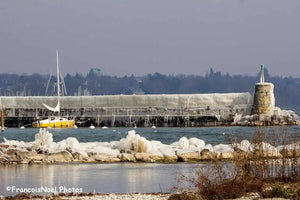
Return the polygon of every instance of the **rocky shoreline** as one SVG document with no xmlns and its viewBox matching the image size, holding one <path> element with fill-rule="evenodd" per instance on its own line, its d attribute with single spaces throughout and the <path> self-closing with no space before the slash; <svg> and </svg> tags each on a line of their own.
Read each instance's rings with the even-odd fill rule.
<svg viewBox="0 0 300 200">
<path fill-rule="evenodd" d="M 87 157 L 77 153 L 78 152 L 73 153 L 67 150 L 54 153 L 40 153 L 36 151 L 22 151 L 11 146 L 0 144 L 0 164 L 47 164 L 70 163 L 107 163 L 130 162 L 159 163 L 193 162 L 210 161 L 228 161 L 232 160 L 236 157 L 241 156 L 251 156 L 252 153 L 246 152 L 240 149 L 237 149 L 233 152 L 227 152 L 215 153 L 205 149 L 200 152 L 190 152 L 178 154 L 171 156 L 161 156 L 149 153 L 138 152 L 128 153 L 121 153 L 116 156 L 111 155 L 102 153 L 88 153 Z M 265 158 L 274 159 L 279 159 L 283 157 L 283 155 L 294 154 L 294 152 L 290 151 L 282 150 L 281 152 L 269 151 L 264 152 L 263 155 Z M 298 151 L 296 156 L 300 156 L 300 152 Z"/>
<path fill-rule="evenodd" d="M 184 137 L 172 145 L 166 145 L 162 144 L 157 141 L 148 141 L 144 138 L 137 135 L 133 131 L 129 133 L 127 137 L 119 142 L 112 142 L 105 145 L 107 146 L 100 146 L 91 147 L 91 144 L 81 144 L 74 138 L 69 138 L 61 142 L 65 145 L 56 149 L 51 151 L 51 145 L 59 146 L 59 143 L 53 143 L 51 134 L 45 130 L 41 129 L 34 142 L 28 143 L 13 141 L 8 141 L 0 144 L 0 164 L 44 164 L 67 163 L 107 163 L 130 162 L 141 162 L 152 163 L 156 162 L 165 163 L 188 162 L 215 161 L 217 160 L 226 161 L 242 156 L 247 156 L 249 157 L 258 152 L 265 158 L 276 159 L 292 156 L 300 156 L 300 142 L 283 146 L 275 147 L 267 143 L 263 142 L 257 145 L 251 144 L 248 140 L 244 140 L 239 143 L 229 144 L 209 145 L 205 145 L 203 140 L 195 138 L 188 139 Z M 159 148 L 154 149 L 155 143 Z M 108 148 L 108 146 L 115 146 L 115 148 Z M 84 148 L 80 146 L 89 146 Z"/>
<path fill-rule="evenodd" d="M 116 156 L 111 155 L 102 153 L 89 153 L 88 156 L 83 156 L 77 153 L 72 153 L 66 150 L 54 153 L 39 153 L 35 151 L 21 151 L 17 149 L 12 148 L 9 146 L 1 144 L 0 147 L 0 164 L 43 164 L 66 163 L 106 163 L 129 162 L 144 162 L 148 163 L 159 162 L 167 163 L 184 162 L 194 162 L 218 160 L 229 160 L 233 158 L 235 153 L 228 152 L 219 154 L 213 153 L 206 149 L 199 152 L 192 152 L 184 153 L 172 156 L 166 156 L 164 157 L 157 155 L 149 153 L 122 153 Z"/>
</svg>

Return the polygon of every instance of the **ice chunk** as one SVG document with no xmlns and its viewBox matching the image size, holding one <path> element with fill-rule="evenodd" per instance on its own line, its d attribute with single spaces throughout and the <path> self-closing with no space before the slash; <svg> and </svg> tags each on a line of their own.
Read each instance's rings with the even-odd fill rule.
<svg viewBox="0 0 300 200">
<path fill-rule="evenodd" d="M 214 152 L 213 146 L 210 144 L 208 144 L 204 146 L 203 149 L 206 149 L 210 151 L 210 152 Z"/>
<path fill-rule="evenodd" d="M 186 137 L 182 137 L 181 139 L 180 137 L 179 143 L 179 147 L 182 149 L 188 149 L 189 147 L 189 141 Z"/>
<path fill-rule="evenodd" d="M 234 146 L 241 150 L 246 152 L 251 151 L 253 150 L 253 146 L 251 144 L 248 140 L 243 140 L 239 143 L 236 143 L 232 145 Z"/>
<path fill-rule="evenodd" d="M 129 131 L 128 132 L 128 136 L 126 137 L 134 137 L 136 133 L 135 130 L 131 130 Z"/>
<path fill-rule="evenodd" d="M 220 145 L 215 145 L 213 148 L 214 152 L 218 153 L 229 152 L 234 152 L 234 148 L 233 150 L 232 145 L 228 144 L 218 144 Z"/>
<path fill-rule="evenodd" d="M 41 128 L 37 134 L 35 136 L 35 141 L 33 143 L 33 148 L 38 151 L 45 152 L 49 152 L 49 148 L 50 150 L 53 142 L 53 139 L 52 134 L 45 129 Z"/>
<path fill-rule="evenodd" d="M 112 149 L 104 146 L 97 146 L 91 149 L 87 149 L 88 152 L 99 153 L 111 155 L 116 157 L 116 156 L 120 154 L 120 151 L 116 149 Z"/>
<path fill-rule="evenodd" d="M 200 148 L 204 147 L 205 146 L 205 142 L 203 140 L 196 138 L 190 138 L 189 140 L 189 144 L 190 146 L 194 146 Z"/>
</svg>

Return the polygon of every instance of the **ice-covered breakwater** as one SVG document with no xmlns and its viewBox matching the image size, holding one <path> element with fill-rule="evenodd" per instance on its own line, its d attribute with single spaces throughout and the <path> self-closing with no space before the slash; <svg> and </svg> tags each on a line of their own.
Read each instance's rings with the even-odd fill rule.
<svg viewBox="0 0 300 200">
<path fill-rule="evenodd" d="M 230 144 L 221 144 L 215 145 L 207 144 L 202 140 L 198 138 L 189 138 L 183 137 L 171 144 L 164 144 L 159 141 L 154 140 L 150 141 L 136 133 L 134 130 L 129 131 L 126 137 L 118 141 L 104 142 L 92 142 L 80 143 L 74 136 L 55 143 L 51 133 L 44 129 L 40 129 L 39 133 L 35 134 L 35 140 L 31 142 L 27 142 L 12 140 L 5 140 L 0 145 L 0 163 L 21 163 L 25 164 L 34 163 L 58 163 L 81 162 L 87 163 L 100 162 L 175 162 L 182 161 L 186 162 L 193 161 L 199 161 L 221 159 L 232 159 L 237 156 L 242 152 L 248 153 L 252 153 L 259 150 L 263 152 L 266 157 L 274 158 L 278 158 L 282 157 L 282 153 L 296 153 L 300 156 L 300 142 L 283 146 L 279 146 L 275 147 L 270 144 L 262 142 L 258 145 L 251 144 L 248 140 L 244 140 L 238 143 Z"/>
<path fill-rule="evenodd" d="M 173 94 L 151 95 L 121 95 L 89 96 L 65 96 L 60 98 L 61 106 L 61 115 L 67 116 L 76 117 L 77 125 L 93 126 L 130 127 L 134 127 L 135 125 L 139 127 L 164 126 L 187 127 L 192 126 L 202 126 L 208 124 L 217 125 L 216 121 L 222 123 L 230 122 L 236 114 L 244 116 L 250 114 L 253 100 L 250 93 L 213 93 L 211 94 Z M 40 97 L 36 96 L 30 97 L 24 97 L 19 96 L 15 97 L 0 97 L 0 107 L 5 110 L 5 118 L 7 126 L 16 127 L 21 123 L 24 125 L 29 124 L 37 118 L 46 118 L 54 113 L 49 113 L 43 105 L 43 103 L 52 106 L 56 105 L 57 97 Z"/>
<path fill-rule="evenodd" d="M 262 125 L 261 122 L 266 120 L 273 123 L 271 125 L 280 125 L 289 124 L 294 125 L 299 122 L 299 117 L 292 111 L 283 111 L 276 107 L 273 98 L 271 106 L 272 108 L 268 114 L 267 118 L 260 116 L 261 105 L 267 106 L 269 101 L 262 102 L 262 99 L 267 99 L 262 95 L 256 95 L 257 97 L 253 106 L 253 95 L 247 93 L 228 93 L 194 94 L 130 95 L 81 96 L 69 96 L 61 97 L 61 115 L 71 117 L 75 117 L 77 126 L 88 126 L 92 125 L 96 127 L 108 126 L 111 127 L 150 127 L 154 125 L 158 127 L 193 127 L 206 126 L 229 125 Z M 56 105 L 57 97 L 41 97 L 37 96 L 31 97 L 0 97 L 0 106 L 5 112 L 5 123 L 6 127 L 31 126 L 32 122 L 38 119 L 43 119 L 54 115 L 43 106 L 43 103 L 52 106 Z M 250 113 L 253 108 L 258 111 Z M 261 92 L 258 94 L 265 94 Z"/>
</svg>

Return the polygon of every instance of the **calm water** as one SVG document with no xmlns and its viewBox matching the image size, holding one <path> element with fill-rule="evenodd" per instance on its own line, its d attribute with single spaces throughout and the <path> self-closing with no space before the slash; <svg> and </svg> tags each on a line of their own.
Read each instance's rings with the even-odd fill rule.
<svg viewBox="0 0 300 200">
<path fill-rule="evenodd" d="M 117 164 L 78 164 L 56 165 L 34 165 L 30 166 L 26 165 L 0 165 L 0 195 L 7 196 L 16 195 L 16 192 L 8 191 L 9 187 L 15 186 L 17 188 L 34 188 L 43 186 L 44 187 L 52 188 L 56 187 L 59 192 L 60 186 L 67 188 L 82 188 L 82 191 L 88 193 L 88 192 L 115 193 L 124 193 L 139 192 L 143 193 L 158 192 L 166 192 L 178 183 L 176 179 L 179 177 L 179 173 L 187 175 L 191 175 L 193 171 L 199 168 L 200 164 L 165 164 L 143 163 L 121 163 Z"/>
<path fill-rule="evenodd" d="M 224 134 L 232 133 L 235 136 L 240 136 L 244 138 L 251 138 L 254 131 L 259 130 L 263 132 L 266 131 L 261 127 L 257 128 L 249 127 L 213 127 L 209 128 L 205 127 L 206 128 L 159 128 L 155 129 L 147 128 L 140 128 L 134 129 L 137 133 L 144 137 L 148 140 L 156 140 L 160 141 L 165 144 L 170 144 L 178 140 L 184 136 L 188 138 L 195 137 L 199 138 L 203 140 L 208 144 L 216 145 L 222 143 L 229 143 Z M 128 131 L 133 129 L 125 128 L 109 128 L 105 129 L 99 128 L 94 129 L 82 128 L 76 129 L 47 129 L 53 134 L 53 138 L 55 142 L 60 141 L 69 137 L 75 137 L 80 142 L 93 142 L 97 141 L 102 142 L 118 141 L 122 138 L 126 137 Z M 27 142 L 34 141 L 34 137 L 36 133 L 38 133 L 39 129 L 28 128 L 24 129 L 10 128 L 5 130 L 6 131 L 0 134 L 0 142 L 3 142 L 4 137 L 9 140 L 16 140 L 23 141 Z M 296 126 L 291 126 L 283 128 L 288 132 L 296 133 L 296 131 L 300 128 Z M 278 131 L 280 132 L 282 128 L 278 127 L 270 127 L 266 130 L 268 134 L 273 134 L 274 131 Z"/>
</svg>

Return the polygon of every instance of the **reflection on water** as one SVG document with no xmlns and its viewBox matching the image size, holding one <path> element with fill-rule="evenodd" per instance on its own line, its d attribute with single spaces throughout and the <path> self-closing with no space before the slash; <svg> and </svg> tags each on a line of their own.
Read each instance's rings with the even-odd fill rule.
<svg viewBox="0 0 300 200">
<path fill-rule="evenodd" d="M 187 174 L 191 173 L 193 169 L 198 168 L 201 164 L 180 164 L 134 163 L 119 163 L 117 164 L 71 164 L 49 165 L 6 165 L 0 166 L 0 195 L 16 195 L 16 194 L 6 190 L 6 186 L 15 186 L 21 188 L 42 187 L 57 187 L 64 186 L 68 188 L 76 187 L 77 188 L 82 188 L 83 192 L 87 193 L 90 192 L 113 193 L 124 193 L 139 192 L 143 193 L 154 192 L 167 192 L 170 188 L 176 184 L 176 179 L 179 173 Z"/>
</svg>

